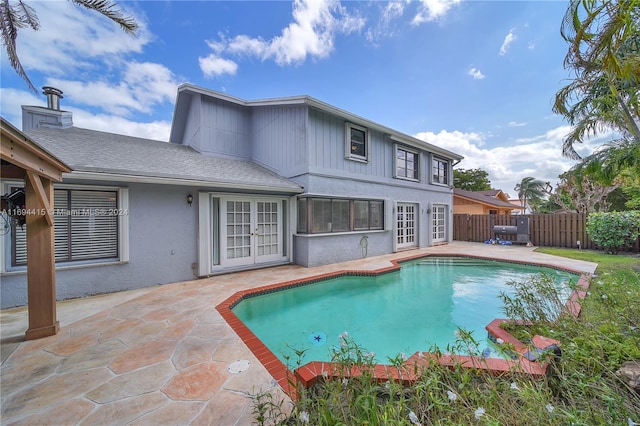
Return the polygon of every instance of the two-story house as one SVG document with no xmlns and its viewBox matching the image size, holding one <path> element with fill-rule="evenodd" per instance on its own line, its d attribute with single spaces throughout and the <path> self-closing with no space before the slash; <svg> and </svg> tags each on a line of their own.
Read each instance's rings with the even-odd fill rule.
<svg viewBox="0 0 640 426">
<path fill-rule="evenodd" d="M 463 157 L 307 96 L 248 101 L 187 84 L 179 86 L 169 143 L 73 127 L 71 113 L 58 109 L 59 101 L 50 90 L 48 107 L 23 106 L 23 132 L 73 169 L 55 189 L 55 220 L 58 299 L 144 287 L 250 268 L 290 263 L 313 266 L 445 243 L 452 239 L 452 165 Z M 2 308 L 26 304 L 24 229 L 13 226 L 0 246 L 0 271 L 2 275 Z M 8 193 L 22 186 L 22 181 L 3 181 L 2 193 Z"/>
</svg>

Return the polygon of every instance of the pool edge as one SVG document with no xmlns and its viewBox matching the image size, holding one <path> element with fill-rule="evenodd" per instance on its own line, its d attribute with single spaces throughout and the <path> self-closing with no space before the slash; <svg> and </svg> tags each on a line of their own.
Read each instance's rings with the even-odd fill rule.
<svg viewBox="0 0 640 426">
<path fill-rule="evenodd" d="M 260 286 L 249 290 L 238 291 L 217 305 L 216 309 L 229 325 L 272 376 L 278 384 L 291 398 L 295 399 L 298 384 L 304 387 L 312 386 L 321 379 L 344 377 L 344 370 L 337 375 L 337 364 L 324 361 L 311 361 L 291 371 L 231 310 L 244 299 L 296 287 L 345 276 L 378 276 L 397 271 L 401 268 L 402 263 L 428 257 L 464 257 L 551 268 L 579 275 L 578 280 L 561 314 L 579 317 L 582 307 L 580 301 L 585 298 L 589 287 L 589 274 L 567 267 L 532 261 L 524 261 L 476 255 L 453 253 L 442 254 L 429 253 L 415 255 L 389 260 L 391 266 L 368 270 L 354 270 L 348 269 L 320 274 L 309 277 Z M 451 367 L 455 365 L 487 371 L 498 376 L 510 372 L 523 373 L 534 376 L 546 376 L 549 367 L 548 356 L 543 354 L 543 360 L 530 361 L 524 357 L 524 347 L 530 348 L 499 326 L 510 319 L 494 319 L 485 328 L 490 335 L 505 342 L 518 343 L 516 351 L 519 355 L 516 360 L 511 360 L 460 355 L 436 354 L 425 352 L 415 352 L 400 368 L 378 363 L 374 368 L 374 378 L 379 381 L 395 380 L 407 385 L 415 382 L 419 378 L 417 372 L 435 360 L 441 365 Z M 546 348 L 536 348 L 542 351 Z M 348 374 L 358 373 L 349 371 Z"/>
</svg>

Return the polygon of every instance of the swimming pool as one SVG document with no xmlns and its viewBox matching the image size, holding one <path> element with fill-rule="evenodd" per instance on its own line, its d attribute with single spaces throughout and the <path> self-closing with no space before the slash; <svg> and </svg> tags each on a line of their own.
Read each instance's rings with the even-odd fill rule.
<svg viewBox="0 0 640 426">
<path fill-rule="evenodd" d="M 377 276 L 344 276 L 301 286 L 245 298 L 232 308 L 234 314 L 285 364 L 288 356 L 295 360 L 294 351 L 305 351 L 301 363 L 312 361 L 330 361 L 334 350 L 341 343 L 340 335 L 346 332 L 357 343 L 374 354 L 377 362 L 388 363 L 389 359 L 403 353 L 408 357 L 417 351 L 428 351 L 435 346 L 444 351 L 456 342 L 456 331 L 461 328 L 472 333 L 480 352 L 491 347 L 484 327 L 495 318 L 503 317 L 502 303 L 498 296 L 502 290 L 509 293 L 510 288 L 506 283 L 512 280 L 521 280 L 542 272 L 554 277 L 558 286 L 569 295 L 569 280 L 577 281 L 577 275 L 545 267 L 470 258 L 427 257 L 402 263 L 400 270 Z M 488 356 L 498 356 L 494 350 Z"/>
</svg>

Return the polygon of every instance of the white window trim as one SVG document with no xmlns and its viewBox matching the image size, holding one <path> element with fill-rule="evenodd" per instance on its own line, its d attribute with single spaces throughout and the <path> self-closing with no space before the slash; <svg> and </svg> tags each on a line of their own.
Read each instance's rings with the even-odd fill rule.
<svg viewBox="0 0 640 426">
<path fill-rule="evenodd" d="M 369 129 L 352 123 L 346 122 L 345 125 L 345 158 L 349 160 L 364 162 L 369 162 Z M 361 156 L 352 154 L 351 149 L 351 129 L 355 129 L 364 132 L 365 138 L 364 144 L 365 146 L 365 156 Z"/>
<path fill-rule="evenodd" d="M 452 186 L 452 180 L 451 165 L 450 160 L 436 155 L 432 155 L 430 165 L 430 184 L 448 187 Z M 436 161 L 444 162 L 446 165 L 446 170 L 447 182 L 443 183 L 439 182 L 434 179 L 434 167 L 433 163 Z"/>
<path fill-rule="evenodd" d="M 69 184 L 54 184 L 54 189 L 90 190 L 103 191 L 116 191 L 118 195 L 118 209 L 127 214 L 122 214 L 118 216 L 119 247 L 118 245 L 119 256 L 118 259 L 88 261 L 82 260 L 57 263 L 55 267 L 56 270 L 70 269 L 127 263 L 130 255 L 129 244 L 129 187 L 100 186 L 81 184 L 77 185 Z M 6 257 L 11 255 L 11 231 L 0 235 L 0 273 L 5 274 L 26 272 L 27 265 L 16 266 L 14 268 Z M 0 186 L 0 191 L 4 194 L 8 192 L 10 187 L 24 187 L 24 180 L 4 180 Z"/>
<path fill-rule="evenodd" d="M 394 144 L 393 173 L 394 178 L 404 180 L 415 182 L 420 182 L 420 152 L 417 150 L 411 149 L 404 145 L 395 143 L 397 144 Z M 398 150 L 402 150 L 408 153 L 417 154 L 416 163 L 418 178 L 399 176 L 397 172 L 398 171 L 397 162 L 397 154 Z"/>
</svg>

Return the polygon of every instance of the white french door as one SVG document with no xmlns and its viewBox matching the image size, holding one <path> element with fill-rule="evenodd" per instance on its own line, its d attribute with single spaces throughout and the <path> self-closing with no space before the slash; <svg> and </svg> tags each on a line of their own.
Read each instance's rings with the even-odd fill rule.
<svg viewBox="0 0 640 426">
<path fill-rule="evenodd" d="M 277 201 L 251 199 L 238 197 L 236 198 L 222 198 L 220 207 L 221 213 L 220 217 L 221 241 L 221 263 L 225 266 L 238 266 L 273 261 L 281 259 L 283 255 L 282 242 L 282 218 L 281 203 Z"/>
<path fill-rule="evenodd" d="M 447 221 L 446 218 L 446 205 L 433 205 L 432 212 L 432 220 L 433 226 L 432 243 L 436 244 L 445 242 L 447 241 L 446 236 Z"/>
<path fill-rule="evenodd" d="M 417 208 L 415 204 L 398 203 L 396 206 L 396 245 L 397 249 L 404 249 L 418 246 L 417 245 L 416 234 L 417 236 L 416 208 Z"/>
</svg>

